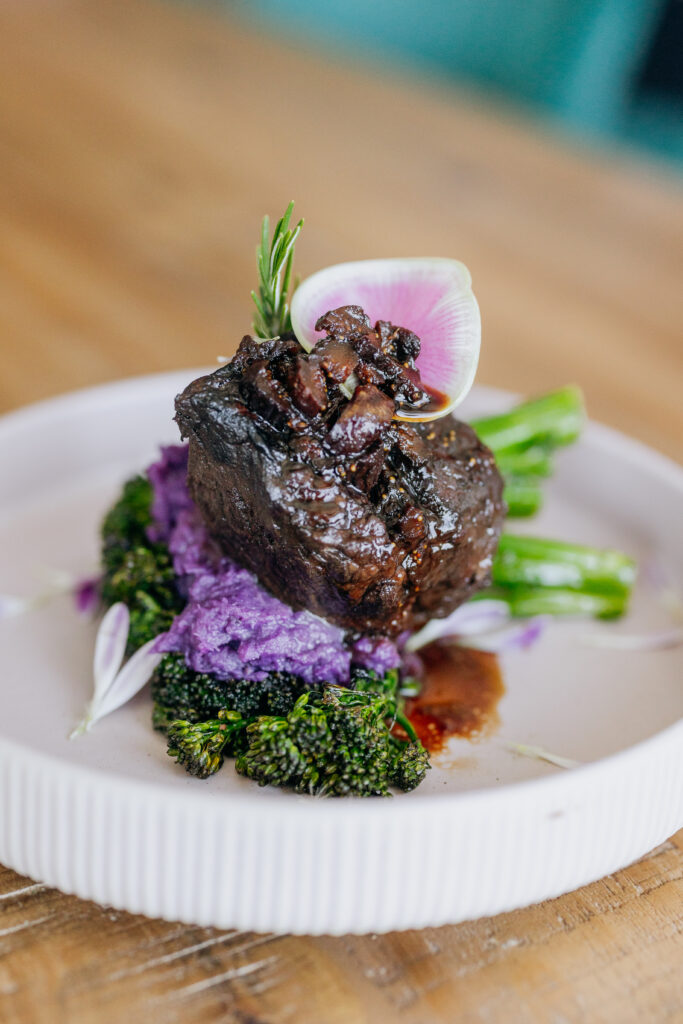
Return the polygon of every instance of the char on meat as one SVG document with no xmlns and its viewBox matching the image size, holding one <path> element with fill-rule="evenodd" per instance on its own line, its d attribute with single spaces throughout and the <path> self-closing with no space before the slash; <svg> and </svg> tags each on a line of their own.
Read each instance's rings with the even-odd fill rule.
<svg viewBox="0 0 683 1024">
<path fill-rule="evenodd" d="M 307 355 L 292 336 L 263 341 L 245 337 L 231 363 L 191 383 L 176 399 L 176 417 L 183 436 L 189 438 L 189 489 L 210 532 L 227 555 L 255 573 L 264 586 L 295 609 L 307 609 L 355 632 L 392 635 L 419 627 L 430 618 L 447 615 L 487 583 L 504 515 L 501 480 L 492 455 L 469 426 L 449 415 L 427 423 L 395 420 L 397 406 L 421 409 L 429 400 L 414 364 L 420 342 L 413 333 L 380 320 L 373 329 L 361 307 L 349 306 L 328 312 L 316 324 L 326 334 Z"/>
</svg>

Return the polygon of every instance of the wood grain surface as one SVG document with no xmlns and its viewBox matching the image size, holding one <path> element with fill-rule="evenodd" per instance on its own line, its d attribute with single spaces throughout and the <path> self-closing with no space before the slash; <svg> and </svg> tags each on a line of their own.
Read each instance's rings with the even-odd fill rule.
<svg viewBox="0 0 683 1024">
<path fill-rule="evenodd" d="M 231 352 L 249 326 L 254 246 L 261 213 L 278 214 L 292 196 L 307 221 L 297 254 L 302 274 L 334 261 L 378 255 L 456 255 L 470 265 L 485 324 L 480 381 L 530 393 L 576 381 L 584 387 L 592 414 L 679 458 L 683 452 L 683 292 L 683 204 L 679 185 L 668 172 L 631 158 L 585 151 L 469 97 L 402 81 L 396 69 L 341 64 L 285 44 L 262 40 L 212 11 L 136 0 L 41 3 L 18 0 L 0 6 L 0 406 L 5 410 L 61 391 L 123 376 L 206 363 Z M 163 923 L 95 907 L 0 869 L 0 1021 L 13 1024 L 134 1021 L 329 1024 L 468 1022 L 683 1022 L 683 833 L 646 859 L 574 894 L 525 910 L 459 926 L 384 936 L 309 939 L 228 932 Z"/>
</svg>

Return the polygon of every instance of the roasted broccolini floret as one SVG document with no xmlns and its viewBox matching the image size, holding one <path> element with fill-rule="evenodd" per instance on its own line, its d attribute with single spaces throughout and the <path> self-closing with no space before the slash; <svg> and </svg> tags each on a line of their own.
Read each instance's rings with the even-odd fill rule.
<svg viewBox="0 0 683 1024">
<path fill-rule="evenodd" d="M 303 692 L 281 713 L 251 714 L 246 710 L 221 710 L 214 718 L 198 723 L 187 719 L 169 722 L 166 706 L 156 703 L 156 725 L 168 730 L 168 753 L 195 775 L 206 777 L 218 769 L 227 751 L 237 755 L 236 770 L 262 785 L 269 784 L 322 795 L 386 795 L 391 785 L 409 791 L 421 782 L 429 765 L 428 755 L 398 707 L 398 672 L 378 674 L 359 670 L 356 678 L 372 689 L 365 690 L 328 686 Z M 260 690 L 263 700 L 272 704 L 275 686 Z M 409 739 L 403 741 L 390 731 L 397 722 Z M 198 677 L 197 686 L 206 686 L 211 677 Z M 168 664 L 168 673 L 179 672 L 178 664 Z M 259 685 L 244 681 L 245 689 Z M 283 705 L 292 698 L 282 695 Z M 227 692 L 235 684 L 225 683 Z"/>
<path fill-rule="evenodd" d="M 403 791 L 409 791 L 417 787 L 423 780 L 427 771 L 430 767 L 428 751 L 418 739 L 405 742 L 392 738 L 392 755 L 389 773 L 390 784 Z"/>
<path fill-rule="evenodd" d="M 148 539 L 147 530 L 152 521 L 151 508 L 153 494 L 151 485 L 146 478 L 138 476 L 125 484 L 120 498 L 106 516 L 102 526 L 102 552 L 103 574 L 101 593 L 103 602 L 108 606 L 120 600 L 127 605 L 130 613 L 130 628 L 127 651 L 131 653 L 146 642 L 169 628 L 174 616 L 182 607 L 184 602 L 178 592 L 169 553 L 164 545 L 153 543 Z"/>
<path fill-rule="evenodd" d="M 155 703 L 154 718 L 155 727 L 165 731 L 167 722 L 177 718 L 195 722 L 214 717 L 221 708 L 237 711 L 248 719 L 261 714 L 286 715 L 293 707 L 298 697 L 310 687 L 300 678 L 289 673 L 277 672 L 268 673 L 263 680 L 257 681 L 247 679 L 223 681 L 210 674 L 199 673 L 187 666 L 182 655 L 170 654 L 163 657 L 151 680 L 152 697 Z"/>
<path fill-rule="evenodd" d="M 168 729 L 168 753 L 176 759 L 191 774 L 199 778 L 207 778 L 218 770 L 222 765 L 224 756 L 241 734 L 246 722 L 238 712 L 220 710 L 216 718 L 204 722 L 192 723 L 185 721 L 175 721 L 170 723 Z"/>
<path fill-rule="evenodd" d="M 151 508 L 153 497 L 152 485 L 146 477 L 139 475 L 125 482 L 120 497 L 107 514 L 102 524 L 101 532 L 103 544 L 102 552 L 105 569 L 118 566 L 121 550 L 127 550 L 140 546 L 148 546 L 147 529 L 152 521 Z"/>
<path fill-rule="evenodd" d="M 156 728 L 165 731 L 169 722 L 176 718 L 194 722 L 214 717 L 219 709 L 228 709 L 240 712 L 246 719 L 261 715 L 286 716 L 293 708 L 298 698 L 312 688 L 300 677 L 286 672 L 268 672 L 261 681 L 242 679 L 223 681 L 210 674 L 199 673 L 187 666 L 183 656 L 178 654 L 167 654 L 163 658 L 151 679 L 151 691 L 154 702 L 153 723 Z M 398 684 L 398 673 L 394 670 L 382 676 L 371 670 L 354 668 L 348 688 L 395 695 Z"/>
<path fill-rule="evenodd" d="M 428 756 L 404 719 L 401 723 L 411 737 L 407 742 L 398 741 L 389 730 L 397 714 L 396 704 L 386 696 L 330 686 L 317 694 L 303 694 L 287 717 L 261 716 L 247 727 L 247 749 L 237 757 L 236 770 L 259 783 L 290 787 L 300 792 L 324 795 L 386 795 L 391 784 L 410 790 L 421 782 L 428 767 Z"/>
</svg>

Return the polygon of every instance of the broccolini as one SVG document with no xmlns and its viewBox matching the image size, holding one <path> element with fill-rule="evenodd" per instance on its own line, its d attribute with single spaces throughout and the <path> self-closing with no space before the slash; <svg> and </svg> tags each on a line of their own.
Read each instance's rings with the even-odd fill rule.
<svg viewBox="0 0 683 1024">
<path fill-rule="evenodd" d="M 220 710 L 215 718 L 199 723 L 184 720 L 168 723 L 168 752 L 191 773 L 204 778 L 218 770 L 227 751 L 237 755 L 236 770 L 263 786 L 269 784 L 321 795 L 386 795 L 391 785 L 408 791 L 420 784 L 429 766 L 428 755 L 400 710 L 397 694 L 398 673 L 390 672 L 381 678 L 375 673 L 363 673 L 364 678 L 375 690 L 353 690 L 332 685 L 302 693 L 289 710 L 281 714 L 260 714 L 249 719 L 236 710 Z M 396 722 L 409 739 L 400 739 L 391 731 Z"/>
<path fill-rule="evenodd" d="M 287 714 L 293 707 L 298 697 L 309 688 L 303 680 L 292 674 L 280 672 L 270 672 L 260 681 L 243 679 L 223 681 L 210 674 L 196 672 L 187 665 L 182 654 L 168 654 L 163 657 L 151 680 L 152 697 L 155 703 L 154 725 L 163 731 L 170 720 L 179 719 L 196 722 L 215 717 L 218 711 L 225 708 L 236 711 L 248 718 L 261 714 Z"/>
<path fill-rule="evenodd" d="M 580 434 L 585 416 L 582 394 L 577 388 L 569 387 L 522 403 L 504 413 L 472 421 L 471 425 L 484 443 L 490 447 L 505 481 L 504 497 L 510 517 L 528 517 L 539 511 L 543 500 L 541 478 L 552 475 L 552 455 L 555 448 L 572 443 Z"/>
<path fill-rule="evenodd" d="M 147 535 L 147 529 L 152 521 L 151 507 L 153 494 L 151 485 L 145 477 L 137 476 L 125 484 L 120 498 L 105 517 L 101 530 L 103 577 L 101 587 L 102 601 L 108 606 L 120 601 L 127 605 L 130 615 L 130 629 L 127 648 L 129 655 L 149 640 L 168 629 L 174 617 L 181 609 L 184 603 L 177 589 L 170 556 L 165 545 L 151 542 Z"/>
<path fill-rule="evenodd" d="M 192 723 L 185 721 L 175 721 L 170 724 L 168 730 L 168 753 L 176 759 L 191 774 L 199 778 L 207 778 L 216 772 L 222 766 L 224 757 L 232 741 L 239 737 L 246 724 L 239 712 L 220 710 L 216 718 L 203 722 Z"/>
<path fill-rule="evenodd" d="M 183 656 L 178 654 L 167 654 L 162 659 L 151 679 L 151 690 L 154 703 L 153 725 L 162 732 L 166 730 L 171 720 L 180 719 L 197 722 L 215 717 L 218 711 L 225 708 L 238 712 L 248 719 L 261 715 L 286 716 L 293 708 L 298 698 L 313 687 L 301 678 L 291 673 L 269 671 L 262 680 L 239 679 L 223 681 L 210 674 L 196 672 L 187 665 Z M 382 676 L 368 669 L 353 667 L 348 688 L 369 692 L 386 693 L 395 696 L 398 686 L 398 671 L 393 669 Z"/>
</svg>

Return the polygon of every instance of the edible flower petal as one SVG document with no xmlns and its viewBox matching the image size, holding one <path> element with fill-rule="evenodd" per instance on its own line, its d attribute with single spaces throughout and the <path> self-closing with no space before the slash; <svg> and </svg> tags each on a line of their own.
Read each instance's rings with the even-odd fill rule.
<svg viewBox="0 0 683 1024">
<path fill-rule="evenodd" d="M 99 599 L 99 589 L 101 580 L 101 576 L 92 576 L 77 580 L 73 587 L 73 596 L 77 611 L 82 614 L 88 614 L 95 611 L 98 605 Z"/>
<path fill-rule="evenodd" d="M 101 622 L 96 639 L 93 668 L 95 698 L 101 697 L 108 690 L 123 662 L 129 630 L 130 618 L 129 611 L 125 603 L 119 602 L 110 607 Z"/>
<path fill-rule="evenodd" d="M 44 581 L 44 588 L 36 594 L 29 597 L 7 594 L 0 594 L 0 620 L 12 618 L 40 608 L 66 593 L 71 593 L 78 611 L 84 613 L 91 611 L 97 605 L 100 576 L 79 578 L 63 570 L 45 568 L 40 571 Z"/>
<path fill-rule="evenodd" d="M 491 632 L 507 624 L 510 619 L 510 610 L 507 602 L 493 599 L 484 599 L 466 603 L 458 608 L 448 616 L 442 619 L 433 619 L 406 641 L 405 649 L 411 653 L 436 640 L 447 638 L 463 638 Z"/>
<path fill-rule="evenodd" d="M 93 722 L 107 715 L 121 707 L 135 696 L 147 683 L 161 660 L 162 655 L 154 650 L 157 638 L 153 638 L 137 650 L 116 676 L 109 688 L 104 694 L 92 719 Z"/>
<path fill-rule="evenodd" d="M 549 615 L 539 615 L 524 621 L 512 624 L 505 628 L 488 632 L 478 636 L 465 637 L 459 641 L 464 646 L 492 653 L 501 653 L 506 651 L 527 649 L 539 639 L 551 618 Z"/>
<path fill-rule="evenodd" d="M 138 650 L 121 669 L 128 638 L 130 619 L 129 611 L 125 604 L 118 602 L 110 607 L 101 622 L 96 640 L 93 668 L 94 682 L 93 698 L 88 704 L 83 718 L 70 735 L 70 740 L 89 731 L 95 722 L 121 707 L 140 691 L 148 681 L 162 658 L 154 649 L 158 638 L 154 638 Z"/>
</svg>

